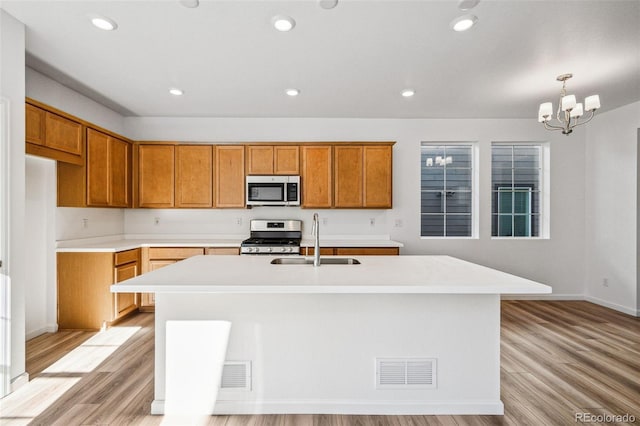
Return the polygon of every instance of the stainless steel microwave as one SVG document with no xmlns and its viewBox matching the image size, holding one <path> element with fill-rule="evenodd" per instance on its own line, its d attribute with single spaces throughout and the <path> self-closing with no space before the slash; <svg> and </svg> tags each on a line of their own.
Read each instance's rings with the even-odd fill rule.
<svg viewBox="0 0 640 426">
<path fill-rule="evenodd" d="M 270 175 L 268 176 L 246 176 L 246 206 L 300 206 L 300 176 L 276 176 Z"/>
</svg>

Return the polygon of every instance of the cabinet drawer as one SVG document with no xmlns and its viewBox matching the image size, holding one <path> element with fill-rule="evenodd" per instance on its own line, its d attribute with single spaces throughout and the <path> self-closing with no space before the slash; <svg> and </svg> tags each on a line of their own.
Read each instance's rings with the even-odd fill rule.
<svg viewBox="0 0 640 426">
<path fill-rule="evenodd" d="M 235 247 L 208 247 L 207 250 L 206 254 L 209 255 L 239 255 L 240 253 L 240 249 Z"/>
<path fill-rule="evenodd" d="M 358 248 L 335 248 L 335 255 L 399 255 L 399 249 L 396 247 L 380 247 Z"/>
<path fill-rule="evenodd" d="M 115 280 L 117 283 L 132 278 L 136 277 L 138 274 L 138 267 L 137 263 L 133 263 L 126 265 L 117 267 L 115 270 Z"/>
<path fill-rule="evenodd" d="M 139 259 L 139 249 L 134 249 L 115 253 L 115 263 L 114 261 L 115 266 L 121 265 L 132 262 L 137 262 Z"/>
<path fill-rule="evenodd" d="M 202 248 L 149 248 L 149 259 L 186 259 L 186 258 L 198 255 L 203 255 L 205 250 Z"/>
</svg>

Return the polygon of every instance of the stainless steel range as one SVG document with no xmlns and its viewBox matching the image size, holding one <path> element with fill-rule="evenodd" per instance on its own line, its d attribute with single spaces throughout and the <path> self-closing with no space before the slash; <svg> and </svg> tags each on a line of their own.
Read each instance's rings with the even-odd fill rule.
<svg viewBox="0 0 640 426">
<path fill-rule="evenodd" d="M 250 220 L 250 238 L 245 240 L 241 244 L 241 254 L 252 254 L 256 255 L 269 254 L 300 254 L 300 243 L 302 235 L 301 231 L 302 221 L 298 220 Z"/>
</svg>

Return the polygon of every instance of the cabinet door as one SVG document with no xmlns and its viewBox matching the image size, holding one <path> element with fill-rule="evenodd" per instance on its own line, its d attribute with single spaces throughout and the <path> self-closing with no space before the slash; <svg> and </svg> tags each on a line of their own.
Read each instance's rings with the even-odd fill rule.
<svg viewBox="0 0 640 426">
<path fill-rule="evenodd" d="M 176 198 L 175 207 L 202 208 L 212 207 L 213 195 L 213 190 L 212 186 L 213 178 L 213 147 L 209 145 L 180 145 L 176 147 L 176 177 L 175 184 Z"/>
<path fill-rule="evenodd" d="M 87 129 L 87 206 L 109 206 L 109 138 L 107 135 L 92 129 Z"/>
<path fill-rule="evenodd" d="M 26 122 L 25 137 L 26 142 L 32 143 L 40 145 L 44 145 L 45 135 L 45 111 L 29 104 L 26 104 L 25 117 Z"/>
<path fill-rule="evenodd" d="M 269 145 L 259 145 L 257 146 L 249 145 L 246 147 L 247 163 L 247 175 L 270 175 L 274 173 L 274 147 Z"/>
<path fill-rule="evenodd" d="M 334 146 L 334 186 L 335 190 L 334 207 L 349 208 L 362 207 L 363 203 L 363 189 L 362 184 L 363 180 L 363 160 L 362 156 L 363 150 L 363 146 Z"/>
<path fill-rule="evenodd" d="M 138 203 L 140 207 L 165 208 L 174 206 L 174 146 L 170 145 L 140 145 L 138 148 L 138 184 L 139 198 Z"/>
<path fill-rule="evenodd" d="M 244 146 L 215 146 L 215 177 L 215 191 L 216 207 L 223 208 L 241 208 L 245 206 L 245 193 L 244 188 L 245 184 L 244 161 Z"/>
<path fill-rule="evenodd" d="M 82 126 L 78 123 L 46 111 L 45 122 L 45 145 L 54 149 L 81 156 L 83 152 L 82 145 L 83 140 L 82 135 Z"/>
<path fill-rule="evenodd" d="M 273 156 L 274 174 L 279 175 L 300 175 L 299 160 L 299 146 L 295 146 L 274 146 Z"/>
<path fill-rule="evenodd" d="M 109 137 L 109 172 L 110 176 L 109 183 L 109 205 L 113 207 L 128 207 L 130 204 L 130 198 L 131 154 L 131 147 L 129 143 L 115 138 Z"/>
<path fill-rule="evenodd" d="M 301 172 L 302 180 L 302 207 L 309 208 L 330 208 L 332 205 L 332 200 L 333 196 L 332 191 L 332 147 L 328 145 L 326 146 L 302 146 L 302 168 Z"/>
<path fill-rule="evenodd" d="M 115 304 L 114 311 L 114 317 L 118 318 L 133 310 L 137 309 L 136 293 L 114 293 L 114 300 Z M 120 282 L 134 277 L 138 275 L 138 263 L 136 262 L 116 267 L 115 272 L 115 282 Z"/>
<path fill-rule="evenodd" d="M 364 196 L 363 203 L 364 207 L 373 208 L 392 208 L 392 146 L 365 146 L 363 156 Z"/>
</svg>

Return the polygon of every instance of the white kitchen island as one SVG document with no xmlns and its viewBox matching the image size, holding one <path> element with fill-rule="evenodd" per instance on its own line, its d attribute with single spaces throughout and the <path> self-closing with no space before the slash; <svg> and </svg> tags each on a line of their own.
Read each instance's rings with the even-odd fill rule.
<svg viewBox="0 0 640 426">
<path fill-rule="evenodd" d="M 224 321 L 231 323 L 226 355 L 227 362 L 246 366 L 247 388 L 222 388 L 208 410 L 210 414 L 303 413 L 332 414 L 503 414 L 503 406 L 500 400 L 500 294 L 550 294 L 548 286 L 448 256 L 356 256 L 360 265 L 273 265 L 271 256 L 198 256 L 111 286 L 113 292 L 156 292 L 155 369 L 155 397 L 151 413 L 163 415 L 166 390 L 167 322 Z M 194 338 L 193 347 L 210 342 L 211 337 L 200 335 Z"/>
</svg>

